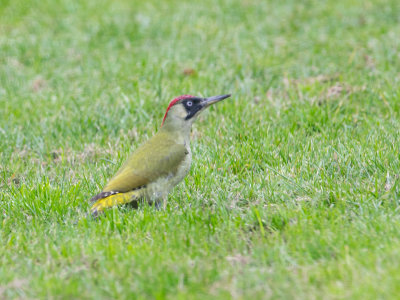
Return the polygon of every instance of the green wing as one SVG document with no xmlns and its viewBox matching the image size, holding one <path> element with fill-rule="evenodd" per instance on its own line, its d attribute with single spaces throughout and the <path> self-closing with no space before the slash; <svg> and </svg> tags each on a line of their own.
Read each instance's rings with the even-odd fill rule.
<svg viewBox="0 0 400 300">
<path fill-rule="evenodd" d="M 160 177 L 171 175 L 175 175 L 181 162 L 185 159 L 185 157 L 188 152 L 183 144 L 178 144 L 173 140 L 162 134 L 162 135 L 155 136 L 146 143 L 137 149 L 132 155 L 124 164 L 104 188 L 102 192 L 112 191 L 127 192 L 143 186 L 156 180 Z"/>
</svg>

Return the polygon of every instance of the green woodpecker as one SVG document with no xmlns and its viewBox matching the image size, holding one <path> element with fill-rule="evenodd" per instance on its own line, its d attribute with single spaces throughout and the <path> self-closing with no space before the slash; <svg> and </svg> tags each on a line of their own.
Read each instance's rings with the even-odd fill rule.
<svg viewBox="0 0 400 300">
<path fill-rule="evenodd" d="M 164 116 L 160 130 L 150 139 L 136 150 L 117 172 L 113 178 L 108 182 L 101 192 L 93 197 L 91 201 L 95 202 L 91 208 L 92 215 L 96 216 L 105 209 L 113 206 L 128 203 L 136 204 L 139 200 L 144 199 L 159 206 L 160 200 L 165 200 L 171 189 L 179 183 L 186 175 L 189 171 L 192 158 L 190 146 L 190 133 L 192 125 L 197 116 L 208 106 L 231 96 L 228 94 L 206 98 L 197 97 L 189 95 L 183 95 L 171 101 Z"/>
</svg>

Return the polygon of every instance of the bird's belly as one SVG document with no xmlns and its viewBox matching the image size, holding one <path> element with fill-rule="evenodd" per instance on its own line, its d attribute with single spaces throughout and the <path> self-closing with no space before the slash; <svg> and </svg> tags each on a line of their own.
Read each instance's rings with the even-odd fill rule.
<svg viewBox="0 0 400 300">
<path fill-rule="evenodd" d="M 171 173 L 166 176 L 161 177 L 152 183 L 147 186 L 146 191 L 146 198 L 151 201 L 155 201 L 158 199 L 165 198 L 172 189 L 186 176 L 190 169 L 191 163 L 191 152 L 189 151 L 185 158 L 178 168 L 175 174 Z"/>
</svg>

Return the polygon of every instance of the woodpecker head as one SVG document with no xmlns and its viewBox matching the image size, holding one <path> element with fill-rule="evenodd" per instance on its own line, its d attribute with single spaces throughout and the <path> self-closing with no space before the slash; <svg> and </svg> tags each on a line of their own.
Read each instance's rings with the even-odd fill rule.
<svg viewBox="0 0 400 300">
<path fill-rule="evenodd" d="M 206 108 L 215 103 L 227 98 L 231 96 L 229 93 L 225 95 L 215 96 L 207 98 L 196 97 L 191 95 L 183 95 L 172 100 L 169 105 L 164 116 L 161 127 L 165 122 L 169 120 L 185 124 L 191 125 L 198 115 Z"/>
</svg>

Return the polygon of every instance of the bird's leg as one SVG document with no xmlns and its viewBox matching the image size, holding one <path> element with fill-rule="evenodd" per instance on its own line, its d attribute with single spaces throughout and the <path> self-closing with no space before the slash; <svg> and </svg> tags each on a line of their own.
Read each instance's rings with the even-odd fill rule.
<svg viewBox="0 0 400 300">
<path fill-rule="evenodd" d="M 154 208 L 155 206 L 156 210 L 161 210 L 162 207 L 161 202 L 162 201 L 155 201 L 154 204 Z"/>
<path fill-rule="evenodd" d="M 167 202 L 167 200 L 168 198 L 166 194 L 164 197 L 163 196 L 161 200 L 163 204 L 163 209 L 166 210 Z"/>
<path fill-rule="evenodd" d="M 167 198 L 168 198 L 167 196 L 163 196 L 163 197 L 157 199 L 150 202 L 150 203 L 155 205 L 153 206 L 158 210 L 166 210 L 167 202 Z"/>
</svg>

